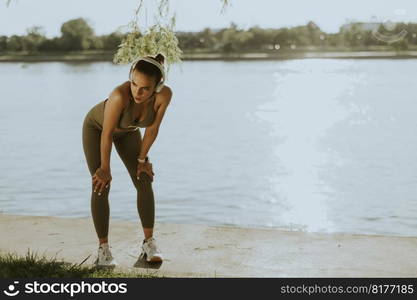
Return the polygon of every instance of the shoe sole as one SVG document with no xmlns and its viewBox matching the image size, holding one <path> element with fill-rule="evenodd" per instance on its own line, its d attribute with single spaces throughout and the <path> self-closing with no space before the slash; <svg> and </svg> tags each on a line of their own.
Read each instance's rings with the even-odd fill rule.
<svg viewBox="0 0 417 300">
<path fill-rule="evenodd" d="M 95 267 L 115 267 L 119 264 L 118 263 L 108 264 L 103 264 L 105 265 L 101 264 L 98 264 L 98 261 L 97 260 L 93 263 Z"/>
</svg>

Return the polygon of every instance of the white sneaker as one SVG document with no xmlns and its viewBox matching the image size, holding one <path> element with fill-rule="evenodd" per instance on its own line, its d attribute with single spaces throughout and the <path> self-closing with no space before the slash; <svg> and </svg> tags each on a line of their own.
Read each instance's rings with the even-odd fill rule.
<svg viewBox="0 0 417 300">
<path fill-rule="evenodd" d="M 97 266 L 105 266 L 112 267 L 117 265 L 117 263 L 113 257 L 111 253 L 110 248 L 108 243 L 104 243 L 100 245 L 98 249 L 98 256 L 94 264 Z"/>
<path fill-rule="evenodd" d="M 151 262 L 161 262 L 162 260 L 162 255 L 156 244 L 156 240 L 152 237 L 147 240 L 143 240 L 142 247 L 142 251 L 141 256 L 147 259 L 146 260 L 146 261 Z"/>
</svg>

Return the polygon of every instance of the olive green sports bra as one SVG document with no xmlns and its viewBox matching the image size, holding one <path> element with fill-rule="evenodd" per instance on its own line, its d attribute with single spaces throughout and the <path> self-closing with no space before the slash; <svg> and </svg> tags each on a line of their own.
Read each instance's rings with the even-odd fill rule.
<svg viewBox="0 0 417 300">
<path fill-rule="evenodd" d="M 156 113 L 154 109 L 154 103 L 157 96 L 154 95 L 152 100 L 148 102 L 147 110 L 147 114 L 144 120 L 140 121 L 134 118 L 133 111 L 133 107 L 134 105 L 133 100 L 130 100 L 128 105 L 123 110 L 120 116 L 117 126 L 118 129 L 134 131 L 139 129 L 139 127 L 144 128 L 150 126 L 153 122 L 155 118 Z M 101 131 L 104 117 L 104 110 L 105 104 L 108 99 L 108 98 L 100 102 L 90 109 L 88 113 L 90 118 Z"/>
</svg>

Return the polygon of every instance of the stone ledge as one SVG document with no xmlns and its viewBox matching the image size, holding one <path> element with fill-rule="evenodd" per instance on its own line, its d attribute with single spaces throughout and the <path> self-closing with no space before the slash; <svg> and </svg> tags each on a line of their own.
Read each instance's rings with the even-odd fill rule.
<svg viewBox="0 0 417 300">
<path fill-rule="evenodd" d="M 139 254 L 139 249 L 143 234 L 138 223 L 114 220 L 110 219 L 109 241 L 113 255 L 119 263 L 120 270 L 154 274 L 159 276 L 174 277 L 417 277 L 417 237 L 404 237 L 373 235 L 361 235 L 334 233 L 330 234 L 280 230 L 163 223 L 156 223 L 154 235 L 164 256 L 164 261 L 159 269 L 132 268 Z M 13 252 L 23 255 L 29 250 L 79 264 L 86 258 L 90 256 L 84 264 L 92 264 L 97 255 L 97 240 L 91 218 L 69 218 L 42 216 L 32 216 L 0 214 L 0 252 Z"/>
</svg>

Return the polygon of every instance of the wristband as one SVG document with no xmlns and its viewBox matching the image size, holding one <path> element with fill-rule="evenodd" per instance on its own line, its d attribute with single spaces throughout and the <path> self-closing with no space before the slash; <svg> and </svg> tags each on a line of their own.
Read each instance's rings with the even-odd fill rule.
<svg viewBox="0 0 417 300">
<path fill-rule="evenodd" d="M 140 163 L 144 163 L 149 161 L 148 155 L 147 157 L 146 155 L 145 159 L 141 160 L 143 159 L 138 158 L 137 161 Z"/>
</svg>

